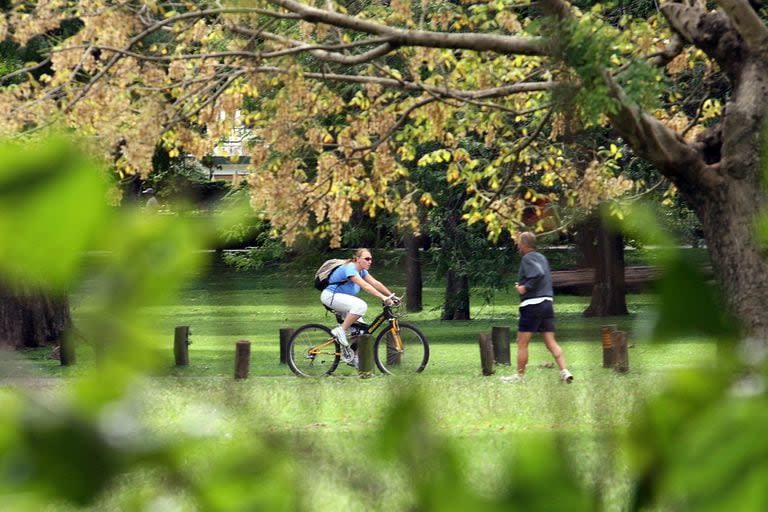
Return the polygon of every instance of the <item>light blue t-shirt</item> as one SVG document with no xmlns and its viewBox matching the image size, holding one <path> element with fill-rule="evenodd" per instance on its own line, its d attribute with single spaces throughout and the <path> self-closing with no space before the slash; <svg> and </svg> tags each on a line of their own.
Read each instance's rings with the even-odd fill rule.
<svg viewBox="0 0 768 512">
<path fill-rule="evenodd" d="M 361 287 L 355 283 L 349 280 L 349 278 L 356 275 L 365 278 L 368 274 L 367 270 L 358 271 L 354 262 L 350 262 L 341 266 L 331 273 L 329 280 L 329 283 L 338 283 L 336 284 L 329 284 L 326 289 L 334 293 L 342 293 L 352 295 L 356 295 L 360 292 Z M 344 281 L 343 284 L 339 282 Z"/>
</svg>

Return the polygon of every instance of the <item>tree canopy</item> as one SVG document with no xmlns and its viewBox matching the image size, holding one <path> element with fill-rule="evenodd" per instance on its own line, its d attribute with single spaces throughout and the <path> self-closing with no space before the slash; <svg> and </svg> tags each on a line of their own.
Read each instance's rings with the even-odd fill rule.
<svg viewBox="0 0 768 512">
<path fill-rule="evenodd" d="M 768 296 L 768 273 L 754 226 L 763 205 L 761 145 L 766 106 L 768 34 L 765 8 L 742 0 L 720 0 L 714 4 L 690 0 L 614 5 L 610 3 L 569 4 L 561 0 L 532 3 L 520 0 L 432 2 L 300 2 L 289 0 L 234 2 L 58 2 L 15 2 L 0 31 L 24 47 L 43 36 L 49 49 L 39 61 L 5 75 L 0 98 L 3 128 L 12 132 L 38 130 L 54 121 L 91 136 L 97 148 L 123 172 L 146 172 L 158 140 L 172 153 L 183 151 L 202 156 L 239 121 L 253 129 L 251 191 L 255 207 L 266 214 L 289 242 L 303 232 L 329 234 L 335 243 L 356 202 L 371 216 L 381 209 L 394 210 L 405 222 L 416 218 L 417 204 L 431 204 L 434 198 L 409 180 L 409 164 L 444 163 L 448 182 L 469 192 L 465 220 L 486 222 L 491 235 L 520 228 L 524 213 L 555 201 L 591 208 L 599 201 L 628 192 L 633 184 L 618 172 L 625 153 L 645 159 L 677 187 L 702 222 L 717 274 L 748 333 L 768 333 L 768 314 L 760 312 Z M 578 147 L 581 132 L 591 127 L 610 127 L 621 139 L 606 147 Z M 466 140 L 482 141 L 485 152 L 468 151 Z M 438 146 L 422 155 L 417 150 L 426 142 Z"/>
</svg>

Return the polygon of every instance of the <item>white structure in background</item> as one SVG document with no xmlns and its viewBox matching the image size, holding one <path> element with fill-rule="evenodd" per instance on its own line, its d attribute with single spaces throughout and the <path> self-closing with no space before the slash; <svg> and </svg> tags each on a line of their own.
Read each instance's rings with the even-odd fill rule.
<svg viewBox="0 0 768 512">
<path fill-rule="evenodd" d="M 242 180 L 246 179 L 249 173 L 248 166 L 250 162 L 250 158 L 246 153 L 248 141 L 253 138 L 252 132 L 240 122 L 240 112 L 238 109 L 235 113 L 235 120 L 234 127 L 227 138 L 220 141 L 214 149 L 212 157 L 214 167 L 211 179 L 231 182 L 233 186 L 238 185 Z M 225 119 L 226 113 L 220 112 L 220 119 Z"/>
</svg>

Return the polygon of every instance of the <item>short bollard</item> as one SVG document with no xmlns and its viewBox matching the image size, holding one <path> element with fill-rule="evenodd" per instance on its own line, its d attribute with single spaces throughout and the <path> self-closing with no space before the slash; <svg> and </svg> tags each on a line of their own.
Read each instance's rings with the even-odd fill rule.
<svg viewBox="0 0 768 512">
<path fill-rule="evenodd" d="M 279 331 L 280 355 L 280 364 L 287 364 L 288 356 L 288 344 L 293 334 L 293 329 L 287 328 L 281 328 Z"/>
<path fill-rule="evenodd" d="M 612 342 L 612 334 L 616 329 L 616 325 L 606 325 L 601 327 L 600 331 L 603 354 L 603 368 L 613 368 L 614 364 Z"/>
<path fill-rule="evenodd" d="M 247 379 L 249 372 L 249 365 L 251 346 L 251 342 L 247 340 L 241 340 L 236 342 L 234 379 Z"/>
<path fill-rule="evenodd" d="M 491 333 L 479 333 L 479 339 L 480 353 L 482 372 L 483 376 L 489 376 L 495 374 L 494 363 L 494 354 Z"/>
<path fill-rule="evenodd" d="M 176 366 L 189 366 L 189 361 L 188 347 L 189 343 L 189 326 L 178 326 L 175 328 L 174 339 L 174 353 Z"/>
<path fill-rule="evenodd" d="M 358 372 L 360 378 L 370 378 L 374 376 L 374 365 L 373 344 L 371 336 L 367 334 L 364 334 L 357 337 Z"/>
<path fill-rule="evenodd" d="M 495 362 L 498 364 L 509 366 L 511 365 L 510 345 L 511 331 L 510 327 L 499 327 L 493 326 L 491 333 L 492 340 Z"/>
<path fill-rule="evenodd" d="M 614 331 L 611 336 L 612 340 L 614 370 L 619 373 L 627 373 L 629 370 L 627 339 L 626 333 L 622 331 Z"/>
<path fill-rule="evenodd" d="M 68 366 L 72 365 L 76 363 L 76 357 L 74 343 L 72 336 L 67 335 L 63 337 L 60 343 L 60 347 L 59 356 L 61 366 Z"/>
</svg>

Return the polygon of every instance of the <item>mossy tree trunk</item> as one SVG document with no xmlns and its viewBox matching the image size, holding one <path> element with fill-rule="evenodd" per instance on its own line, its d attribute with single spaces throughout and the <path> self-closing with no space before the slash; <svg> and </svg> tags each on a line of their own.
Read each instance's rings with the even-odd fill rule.
<svg viewBox="0 0 768 512">
<path fill-rule="evenodd" d="M 21 348 L 31 348 L 58 343 L 71 326 L 71 318 L 68 298 L 64 296 L 52 296 L 30 288 L 11 287 L 3 282 L 0 286 L 0 347 Z"/>
</svg>

